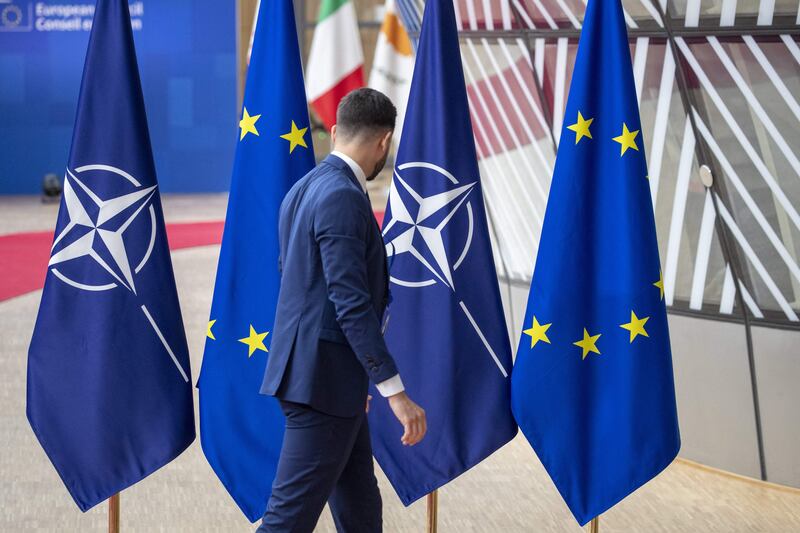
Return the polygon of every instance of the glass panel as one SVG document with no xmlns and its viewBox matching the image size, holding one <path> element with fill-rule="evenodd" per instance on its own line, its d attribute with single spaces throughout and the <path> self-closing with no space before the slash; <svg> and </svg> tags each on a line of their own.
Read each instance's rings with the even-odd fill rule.
<svg viewBox="0 0 800 533">
<path fill-rule="evenodd" d="M 574 64 L 577 53 L 578 39 L 549 39 L 544 42 L 544 47 L 541 80 L 545 101 L 553 120 L 554 124 L 558 125 L 565 108 Z M 563 65 L 558 62 L 558 50 L 560 42 L 567 42 Z M 560 131 L 554 131 L 556 138 L 560 135 Z"/>
<path fill-rule="evenodd" d="M 576 27 L 575 22 L 582 25 L 584 17 L 586 4 L 583 0 L 541 0 L 537 2 L 533 0 L 519 0 L 520 5 L 537 29 L 553 29 L 553 24 L 558 28 L 572 29 Z M 637 26 L 645 28 L 657 28 L 658 24 L 641 0 L 623 0 L 623 6 L 626 12 L 635 22 Z M 658 10 L 654 6 L 653 11 Z M 463 2 L 467 0 L 459 0 Z"/>
<path fill-rule="evenodd" d="M 539 237 L 555 154 L 533 75 L 528 52 L 522 40 L 512 39 L 489 41 L 479 39 L 465 39 L 461 46 L 469 99 L 487 205 L 503 241 L 496 244 L 501 250 L 512 277 L 521 280 L 530 280 Z"/>
<path fill-rule="evenodd" d="M 796 0 L 775 0 L 771 14 L 767 7 L 770 3 L 757 0 L 674 0 L 669 2 L 668 10 L 673 19 L 673 27 L 680 28 L 688 20 L 687 26 L 698 26 L 702 28 L 713 28 L 723 26 L 752 25 L 767 26 L 780 22 L 792 24 L 798 13 L 798 5 Z M 698 23 L 690 22 L 696 18 Z M 762 8 L 764 9 L 762 18 Z"/>
<path fill-rule="evenodd" d="M 701 227 L 706 201 L 706 191 L 699 179 L 699 167 L 692 144 L 686 145 L 687 153 L 683 155 L 686 126 L 686 113 L 674 77 L 674 69 L 664 69 L 668 61 L 666 40 L 651 38 L 647 44 L 647 53 L 640 100 L 640 114 L 644 147 L 648 162 L 650 179 L 655 199 L 655 212 L 660 256 L 665 279 L 673 279 L 668 273 L 668 259 L 674 261 L 674 290 L 674 305 L 678 307 L 688 307 L 691 298 L 701 232 Z M 697 281 L 705 289 L 701 294 L 700 302 L 719 304 L 725 265 L 715 235 L 700 255 L 708 254 L 709 260 L 704 283 Z M 673 217 L 681 212 L 676 206 L 684 205 L 682 221 L 671 235 Z M 682 155 L 690 164 L 687 176 L 680 177 Z M 659 102 L 665 108 L 659 116 Z M 669 83 L 661 85 L 664 75 Z M 636 52 L 632 42 L 632 55 Z M 677 189 L 680 181 L 683 189 Z"/>
<path fill-rule="evenodd" d="M 537 29 L 553 29 L 553 24 L 558 28 L 573 28 L 575 27 L 568 17 L 567 13 L 563 10 L 555 0 L 541 0 L 538 4 L 530 0 L 525 0 L 524 3 L 525 8 Z M 582 21 L 585 8 L 581 1 L 568 0 L 564 2 L 570 12 L 577 20 Z"/>
<path fill-rule="evenodd" d="M 797 210 L 800 205 L 800 139 L 796 134 L 798 121 L 796 96 L 800 77 L 800 71 L 782 41 L 746 40 L 737 38 L 718 43 L 705 41 L 691 44 L 690 48 L 700 67 L 693 93 L 700 103 L 700 119 L 710 130 L 709 144 L 721 174 L 719 183 L 724 202 L 741 234 L 735 245 L 745 271 L 745 282 L 753 298 L 764 312 L 787 319 L 787 307 L 800 311 L 800 269 L 797 265 L 800 248 L 800 217 Z M 708 80 L 713 80 L 713 87 L 708 87 Z"/>
<path fill-rule="evenodd" d="M 758 0 L 738 0 L 736 3 L 736 14 L 737 18 L 741 16 L 754 16 L 758 15 L 762 2 Z M 774 0 L 774 16 L 796 15 L 798 10 L 798 4 L 796 0 Z M 716 6 L 716 11 L 719 12 L 719 4 L 722 4 L 721 0 L 716 0 L 712 3 Z"/>
<path fill-rule="evenodd" d="M 676 83 L 673 69 L 667 68 L 671 54 L 664 39 L 649 39 L 641 90 L 640 109 L 644 147 L 649 164 L 651 188 L 654 188 L 656 221 L 662 267 L 666 273 L 668 256 L 677 253 L 676 259 L 673 307 L 687 308 L 691 304 L 693 309 L 715 312 L 719 309 L 725 272 L 725 263 L 713 223 L 713 217 L 708 220 L 709 227 L 703 228 L 703 219 L 706 209 L 714 209 L 706 205 L 706 191 L 699 179 L 699 170 L 695 149 L 685 156 L 691 158 L 687 187 L 681 191 L 677 190 L 686 123 L 686 112 Z M 670 236 L 677 196 L 679 203 L 684 201 L 680 195 L 686 195 L 683 219 L 675 236 Z M 671 253 L 669 247 L 671 238 L 678 245 Z M 699 268 L 708 257 L 705 273 Z M 695 284 L 700 292 L 693 298 Z M 637 53 L 632 42 L 632 54 Z M 665 75 L 668 83 L 661 83 Z M 659 113 L 660 103 L 665 109 Z"/>
</svg>

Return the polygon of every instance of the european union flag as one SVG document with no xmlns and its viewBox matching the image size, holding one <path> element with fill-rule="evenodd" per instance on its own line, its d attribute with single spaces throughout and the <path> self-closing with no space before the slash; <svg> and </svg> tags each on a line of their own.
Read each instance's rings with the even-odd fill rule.
<svg viewBox="0 0 800 533">
<path fill-rule="evenodd" d="M 589 0 L 579 45 L 565 117 L 526 314 L 512 380 L 512 400 L 515 417 L 578 522 L 582 525 L 610 508 L 664 469 L 676 455 L 680 445 L 668 329 L 653 212 L 626 30 L 620 0 Z"/>
<path fill-rule="evenodd" d="M 248 73 L 230 194 L 200 380 L 200 431 L 203 450 L 210 465 L 247 518 L 253 522 L 263 515 L 270 495 L 283 437 L 285 419 L 275 398 L 261 395 L 259 391 L 267 360 L 270 336 L 280 284 L 278 230 L 278 213 L 281 201 L 294 182 L 313 168 L 314 160 L 292 0 L 269 0 L 260 4 Z"/>
<path fill-rule="evenodd" d="M 179 455 L 195 438 L 189 358 L 166 237 L 138 70 L 127 0 L 98 0 L 84 68 L 72 144 L 48 270 L 28 359 L 27 415 L 33 430 L 80 509 L 84 511 L 152 473 Z"/>
<path fill-rule="evenodd" d="M 383 231 L 389 259 L 393 302 L 389 305 L 385 338 L 396 361 L 409 395 L 427 411 L 428 433 L 414 448 L 400 444 L 401 429 L 384 402 L 375 402 L 370 412 L 374 454 L 404 504 L 408 504 L 454 479 L 511 440 L 518 431 L 510 409 L 511 352 L 489 237 L 460 53 L 453 5 L 450 0 L 429 0 L 426 4 L 417 58 Z"/>
</svg>

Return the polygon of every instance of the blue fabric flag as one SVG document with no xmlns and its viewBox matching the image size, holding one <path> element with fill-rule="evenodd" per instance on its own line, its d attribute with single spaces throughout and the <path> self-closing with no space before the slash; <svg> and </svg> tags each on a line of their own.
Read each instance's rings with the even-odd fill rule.
<svg viewBox="0 0 800 533">
<path fill-rule="evenodd" d="M 463 73 L 453 6 L 450 0 L 427 1 L 417 58 L 383 231 L 389 259 L 393 300 L 385 317 L 387 345 L 396 360 L 408 394 L 426 410 L 428 433 L 420 443 L 410 448 L 400 444 L 401 429 L 385 402 L 374 401 L 370 414 L 374 454 L 403 503 L 407 505 L 454 479 L 512 439 L 518 431 L 510 409 L 511 348 L 502 306 L 489 236 Z"/>
<path fill-rule="evenodd" d="M 98 0 L 87 52 L 72 143 L 50 261 L 28 359 L 27 415 L 33 430 L 78 506 L 84 511 L 142 479 L 179 455 L 195 438 L 193 405 L 188 352 L 166 237 L 134 46 L 128 4 L 126 0 Z"/>
<path fill-rule="evenodd" d="M 537 260 L 512 380 L 512 400 L 515 417 L 578 522 L 582 525 L 612 507 L 667 466 L 677 454 L 680 445 L 668 329 L 653 212 L 625 23 L 620 0 L 589 0 L 579 45 Z"/>
<path fill-rule="evenodd" d="M 275 398 L 258 394 L 266 365 L 280 282 L 279 265 L 278 214 L 281 201 L 294 182 L 313 168 L 314 158 L 292 0 L 261 1 L 248 73 L 230 194 L 203 361 L 198 387 L 200 391 L 200 431 L 203 450 L 210 465 L 247 518 L 253 523 L 263 515 L 270 495 L 283 437 L 285 419 Z"/>
</svg>

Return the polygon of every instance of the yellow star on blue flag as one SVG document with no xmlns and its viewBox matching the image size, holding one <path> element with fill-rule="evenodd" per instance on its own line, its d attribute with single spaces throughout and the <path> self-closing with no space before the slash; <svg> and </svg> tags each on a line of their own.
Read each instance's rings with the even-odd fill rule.
<svg viewBox="0 0 800 533">
<path fill-rule="evenodd" d="M 546 333 L 552 325 L 551 323 L 543 324 L 539 323 L 536 316 L 534 316 L 531 327 L 523 330 L 523 334 L 530 336 L 530 348 L 534 348 L 539 341 L 541 341 L 550 344 L 551 342 Z"/>
<path fill-rule="evenodd" d="M 257 332 L 251 324 L 249 330 L 249 336 L 240 339 L 238 341 L 248 346 L 248 357 L 251 357 L 256 350 L 260 350 L 265 352 L 269 351 L 264 344 L 264 340 L 269 333 L 268 331 L 261 333 Z"/>
<path fill-rule="evenodd" d="M 635 140 L 639 133 L 639 130 L 629 131 L 627 124 L 623 122 L 622 127 L 622 133 L 612 139 L 620 145 L 620 156 L 624 155 L 629 148 L 638 151 L 639 149 Z"/>
<path fill-rule="evenodd" d="M 566 128 L 575 132 L 575 144 L 578 144 L 580 140 L 584 137 L 592 140 L 592 136 L 590 131 L 590 127 L 594 119 L 590 118 L 587 119 L 583 117 L 582 113 L 578 110 L 577 122 L 571 125 Z"/>
<path fill-rule="evenodd" d="M 248 109 L 244 106 L 242 118 L 239 123 L 240 131 L 240 141 L 244 139 L 247 134 L 253 134 L 259 137 L 259 133 L 256 127 L 256 122 L 260 119 L 261 115 L 259 114 L 252 116 L 248 113 Z"/>
<path fill-rule="evenodd" d="M 299 129 L 293 119 L 291 122 L 291 131 L 280 136 L 283 139 L 289 141 L 290 145 L 289 151 L 290 155 L 298 145 L 307 149 L 307 145 L 305 141 L 304 136 L 308 128 L 306 127 Z"/>
</svg>

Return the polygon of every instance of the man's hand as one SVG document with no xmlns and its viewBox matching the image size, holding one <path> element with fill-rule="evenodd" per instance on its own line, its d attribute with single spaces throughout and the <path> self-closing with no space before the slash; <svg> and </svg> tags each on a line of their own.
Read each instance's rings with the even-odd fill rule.
<svg viewBox="0 0 800 533">
<path fill-rule="evenodd" d="M 394 414 L 404 428 L 404 433 L 401 438 L 401 442 L 405 445 L 411 446 L 421 441 L 427 431 L 425 411 L 410 399 L 405 392 L 401 392 L 388 398 L 389 404 Z"/>
</svg>

